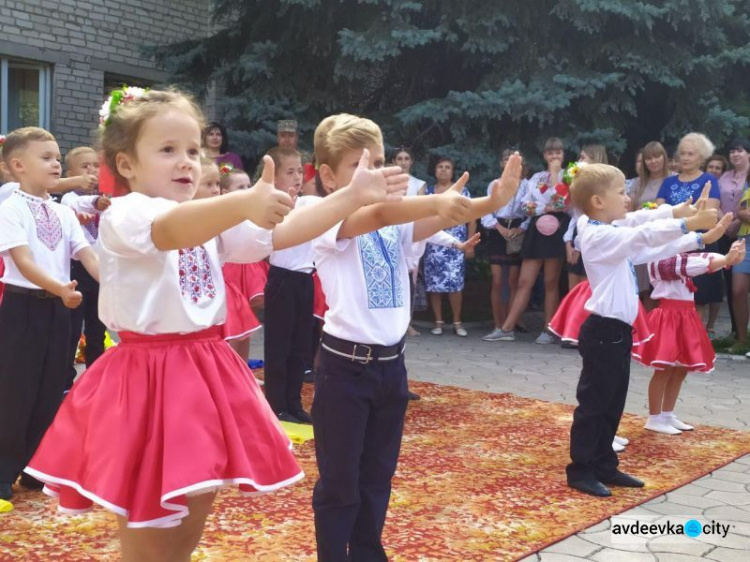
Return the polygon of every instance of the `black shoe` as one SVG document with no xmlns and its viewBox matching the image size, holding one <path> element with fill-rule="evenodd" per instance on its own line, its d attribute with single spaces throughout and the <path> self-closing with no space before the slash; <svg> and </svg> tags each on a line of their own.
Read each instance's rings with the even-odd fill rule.
<svg viewBox="0 0 750 562">
<path fill-rule="evenodd" d="M 598 497 L 608 497 L 612 495 L 610 490 L 603 484 L 594 478 L 589 479 L 573 481 L 568 480 L 568 486 L 584 493 Z"/>
<path fill-rule="evenodd" d="M 421 396 L 413 392 L 409 391 L 408 392 L 408 399 L 411 401 L 416 401 L 421 399 Z"/>
<path fill-rule="evenodd" d="M 303 378 L 303 382 L 308 383 L 314 383 L 315 381 L 316 374 L 316 370 L 312 369 L 309 369 L 304 372 Z"/>
<path fill-rule="evenodd" d="M 605 478 L 601 478 L 600 480 L 607 485 L 634 488 L 639 488 L 644 487 L 645 483 L 639 479 L 617 470 L 612 476 Z"/>
<path fill-rule="evenodd" d="M 561 344 L 561 348 L 566 349 L 578 349 L 578 344 L 568 341 L 563 341 Z"/>
<path fill-rule="evenodd" d="M 280 421 L 292 423 L 302 423 L 299 419 L 288 412 L 280 412 L 276 414 L 279 421 Z"/>
<path fill-rule="evenodd" d="M 296 410 L 292 412 L 292 415 L 299 420 L 297 423 L 312 424 L 312 418 L 310 414 L 304 410 L 300 409 L 301 410 Z"/>
<path fill-rule="evenodd" d="M 20 485 L 24 487 L 29 489 L 40 490 L 44 488 L 44 483 L 40 481 L 25 472 L 21 474 L 20 481 Z"/>
<path fill-rule="evenodd" d="M 0 499 L 5 500 L 10 500 L 13 496 L 12 485 L 7 483 L 0 483 Z"/>
</svg>

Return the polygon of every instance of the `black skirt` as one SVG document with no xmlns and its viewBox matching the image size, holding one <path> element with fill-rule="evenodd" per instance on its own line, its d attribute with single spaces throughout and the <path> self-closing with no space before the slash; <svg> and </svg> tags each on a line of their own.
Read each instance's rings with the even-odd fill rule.
<svg viewBox="0 0 750 562">
<path fill-rule="evenodd" d="M 550 214 L 557 218 L 560 224 L 556 232 L 548 236 L 540 233 L 535 226 L 540 217 L 534 217 L 526 233 L 521 253 L 521 259 L 566 259 L 566 251 L 563 237 L 568 227 L 570 216 L 564 212 Z"/>
<path fill-rule="evenodd" d="M 512 254 L 507 254 L 507 241 L 496 229 L 492 228 L 487 230 L 488 238 L 488 242 L 489 260 L 491 265 L 520 265 L 521 261 L 520 253 Z M 524 219 L 498 219 L 498 223 L 505 228 L 515 228 L 520 226 Z"/>
</svg>

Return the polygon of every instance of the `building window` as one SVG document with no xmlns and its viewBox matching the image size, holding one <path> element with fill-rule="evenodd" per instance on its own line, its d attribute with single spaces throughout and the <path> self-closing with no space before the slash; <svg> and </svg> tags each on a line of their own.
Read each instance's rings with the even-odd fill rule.
<svg viewBox="0 0 750 562">
<path fill-rule="evenodd" d="M 11 59 L 0 58 L 0 133 L 5 134 L 17 128 L 29 126 L 36 126 L 48 129 L 50 124 L 51 78 L 51 70 L 49 66 Z"/>
</svg>

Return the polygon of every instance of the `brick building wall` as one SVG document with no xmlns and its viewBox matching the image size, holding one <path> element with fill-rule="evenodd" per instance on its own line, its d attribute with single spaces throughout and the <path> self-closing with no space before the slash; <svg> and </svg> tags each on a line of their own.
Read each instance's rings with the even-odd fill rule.
<svg viewBox="0 0 750 562">
<path fill-rule="evenodd" d="M 50 129 L 56 135 L 63 151 L 77 145 L 92 143 L 98 122 L 98 112 L 104 100 L 105 82 L 116 83 L 129 80 L 130 84 L 156 84 L 167 80 L 167 75 L 142 53 L 142 47 L 168 44 L 187 39 L 206 36 L 209 29 L 209 0 L 129 0 L 125 2 L 108 2 L 102 0 L 0 0 L 0 58 L 48 64 L 51 79 L 50 104 Z"/>
</svg>

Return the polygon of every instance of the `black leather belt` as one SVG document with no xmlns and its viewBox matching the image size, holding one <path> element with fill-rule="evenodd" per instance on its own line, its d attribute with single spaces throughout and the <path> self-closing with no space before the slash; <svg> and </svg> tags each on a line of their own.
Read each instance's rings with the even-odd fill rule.
<svg viewBox="0 0 750 562">
<path fill-rule="evenodd" d="M 360 344 L 341 339 L 323 332 L 321 347 L 331 353 L 348 359 L 352 361 L 367 364 L 371 362 L 390 361 L 398 359 L 404 351 L 405 346 L 403 337 L 399 343 L 393 346 L 387 346 Z"/>
<path fill-rule="evenodd" d="M 43 289 L 34 289 L 12 285 L 5 285 L 5 290 L 9 293 L 13 293 L 31 296 L 41 299 L 49 299 L 58 298 L 57 296 Z"/>
</svg>

